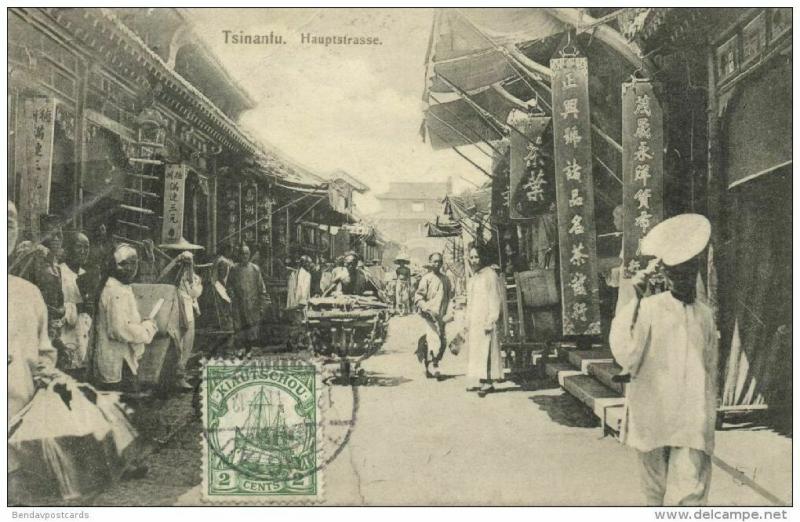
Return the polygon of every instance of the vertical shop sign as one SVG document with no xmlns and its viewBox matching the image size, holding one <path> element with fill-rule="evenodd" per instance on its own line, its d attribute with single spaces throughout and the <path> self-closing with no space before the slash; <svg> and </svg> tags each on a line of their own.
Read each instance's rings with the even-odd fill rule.
<svg viewBox="0 0 800 522">
<path fill-rule="evenodd" d="M 587 59 L 583 57 L 552 58 L 550 65 L 553 72 L 552 87 L 552 105 L 556 190 L 559 239 L 563 335 L 597 335 L 601 333 L 597 276 L 596 239 L 594 217 L 594 209 Z"/>
<path fill-rule="evenodd" d="M 224 186 L 223 199 L 224 212 L 223 219 L 223 227 L 224 232 L 223 237 L 229 244 L 233 243 L 238 245 L 241 241 L 240 230 L 241 215 L 240 213 L 241 187 L 240 183 L 229 183 Z"/>
<path fill-rule="evenodd" d="M 548 210 L 554 200 L 553 169 L 549 151 L 545 145 L 544 134 L 550 122 L 551 117 L 531 115 L 514 109 L 509 115 L 508 123 L 520 132 L 513 131 L 510 135 L 510 161 L 509 216 L 512 221 L 530 221 L 540 214 Z"/>
<path fill-rule="evenodd" d="M 35 97 L 24 101 L 23 116 L 20 121 L 17 140 L 18 146 L 17 163 L 20 167 L 20 195 L 19 208 L 20 224 L 22 228 L 30 231 L 37 238 L 39 234 L 39 216 L 48 213 L 52 170 L 53 147 L 55 114 L 55 100 L 44 97 Z"/>
<path fill-rule="evenodd" d="M 258 187 L 256 181 L 250 180 L 242 184 L 242 235 L 243 241 L 249 245 L 256 245 L 258 242 L 258 226 L 257 224 L 259 216 L 258 205 Z"/>
<path fill-rule="evenodd" d="M 639 244 L 644 235 L 664 218 L 663 195 L 663 119 L 660 105 L 656 97 L 652 83 L 645 80 L 622 84 L 623 203 L 624 216 L 623 229 L 623 259 L 625 277 L 630 277 L 637 271 L 647 266 L 645 260 L 639 254 Z"/>
<path fill-rule="evenodd" d="M 162 243 L 167 244 L 177 242 L 181 237 L 183 232 L 184 210 L 184 199 L 186 176 L 187 176 L 186 165 L 180 164 L 167 164 L 165 168 L 164 205 L 162 232 Z"/>
<path fill-rule="evenodd" d="M 271 198 L 270 189 L 259 191 L 258 197 L 259 221 L 258 225 L 259 243 L 262 245 L 267 246 L 272 243 L 271 237 L 272 233 L 272 215 L 274 202 Z"/>
<path fill-rule="evenodd" d="M 492 159 L 491 172 L 493 177 L 491 199 L 491 215 L 493 224 L 506 224 L 509 222 L 510 158 L 510 141 L 507 137 L 497 142 L 495 146 L 496 150 L 493 154 Z"/>
</svg>

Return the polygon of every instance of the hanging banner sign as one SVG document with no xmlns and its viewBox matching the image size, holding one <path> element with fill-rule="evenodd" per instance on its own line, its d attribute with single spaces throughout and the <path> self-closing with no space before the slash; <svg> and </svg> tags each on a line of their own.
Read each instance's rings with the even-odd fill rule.
<svg viewBox="0 0 800 522">
<path fill-rule="evenodd" d="M 564 335 L 601 335 L 597 273 L 596 238 L 594 216 L 594 209 L 587 59 L 582 57 L 553 58 L 549 64 L 553 72 L 552 85 L 552 106 L 554 153 L 559 242 L 562 303 L 562 322 Z"/>
<path fill-rule="evenodd" d="M 555 198 L 552 158 L 544 143 L 544 135 L 552 118 L 545 116 L 534 116 L 515 109 L 509 115 L 507 123 L 521 132 L 512 131 L 510 135 L 510 161 L 509 214 L 510 220 L 525 221 L 533 220 L 536 216 L 548 211 Z"/>
<path fill-rule="evenodd" d="M 257 223 L 259 218 L 258 199 L 258 187 L 255 181 L 250 180 L 242 184 L 242 206 L 241 210 L 242 224 L 242 240 L 249 245 L 255 245 L 258 241 L 258 228 Z"/>
<path fill-rule="evenodd" d="M 241 194 L 241 187 L 240 183 L 229 183 L 224 186 L 222 197 L 222 204 L 223 208 L 221 226 L 224 231 L 223 236 L 228 244 L 238 245 L 241 241 L 241 230 L 240 226 L 241 218 L 240 210 Z"/>
<path fill-rule="evenodd" d="M 33 237 L 39 237 L 39 216 L 48 213 L 52 171 L 55 112 L 55 100 L 43 97 L 24 100 L 23 115 L 19 120 L 16 161 L 20 183 L 18 209 L 21 229 L 30 231 Z"/>
<path fill-rule="evenodd" d="M 259 191 L 258 196 L 258 211 L 259 221 L 257 226 L 258 230 L 258 242 L 263 245 L 268 245 L 271 243 L 272 225 L 272 215 L 273 207 L 275 202 L 270 197 L 270 192 L 268 189 Z"/>
<path fill-rule="evenodd" d="M 623 207 L 624 211 L 623 232 L 623 258 L 625 277 L 630 277 L 638 271 L 646 266 L 646 259 L 639 255 L 639 244 L 644 235 L 664 218 L 663 191 L 663 121 L 661 107 L 654 93 L 653 83 L 641 81 L 622 84 Z"/>
<path fill-rule="evenodd" d="M 167 164 L 165 168 L 164 203 L 164 207 L 162 233 L 162 243 L 167 244 L 177 242 L 182 237 L 184 216 L 184 199 L 186 176 L 187 178 L 186 166 L 182 164 Z"/>
<path fill-rule="evenodd" d="M 507 137 L 495 143 L 496 150 L 494 153 L 492 159 L 491 173 L 493 177 L 491 199 L 491 219 L 494 224 L 507 224 L 509 220 L 509 194 L 510 160 L 510 143 Z"/>
</svg>

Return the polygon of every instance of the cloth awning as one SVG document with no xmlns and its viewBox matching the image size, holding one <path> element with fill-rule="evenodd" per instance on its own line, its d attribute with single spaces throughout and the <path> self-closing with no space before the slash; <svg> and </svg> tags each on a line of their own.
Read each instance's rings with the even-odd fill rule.
<svg viewBox="0 0 800 522">
<path fill-rule="evenodd" d="M 436 238 L 456 237 L 460 237 L 462 233 L 462 228 L 460 223 L 456 222 L 440 222 L 437 217 L 436 222 L 429 222 L 426 224 L 427 232 L 427 237 Z"/>
<path fill-rule="evenodd" d="M 516 107 L 524 107 L 525 100 L 535 96 L 524 83 L 519 81 L 520 70 L 500 47 L 540 40 L 566 30 L 566 25 L 544 9 L 528 8 L 509 8 L 505 9 L 475 8 L 471 9 L 438 9 L 434 22 L 427 57 L 427 88 L 422 100 L 427 104 L 423 129 L 434 149 L 439 149 L 498 139 L 502 137 L 491 119 L 504 123 L 510 111 Z M 488 120 L 458 94 L 467 94 L 473 103 L 491 115 Z"/>
</svg>

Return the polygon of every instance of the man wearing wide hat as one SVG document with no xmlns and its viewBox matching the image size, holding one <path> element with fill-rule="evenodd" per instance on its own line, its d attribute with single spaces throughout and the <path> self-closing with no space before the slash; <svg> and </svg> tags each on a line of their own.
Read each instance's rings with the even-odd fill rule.
<svg viewBox="0 0 800 522">
<path fill-rule="evenodd" d="M 631 377 L 626 393 L 627 408 L 622 435 L 622 441 L 638 451 L 643 489 L 648 505 L 702 505 L 706 503 L 710 482 L 717 400 L 717 332 L 712 310 L 696 299 L 695 291 L 700 255 L 708 245 L 711 226 L 705 217 L 695 214 L 683 214 L 664 221 L 652 229 L 641 242 L 641 254 L 655 257 L 647 269 L 634 277 L 638 297 L 620 310 L 611 325 L 610 344 L 616 360 Z M 648 278 L 656 272 L 659 267 L 667 283 L 667 291 L 642 298 Z"/>
<path fill-rule="evenodd" d="M 203 285 L 200 277 L 194 270 L 194 253 L 203 250 L 203 246 L 192 244 L 181 237 L 177 243 L 161 244 L 160 248 L 175 256 L 171 262 L 163 269 L 159 277 L 159 281 L 175 285 L 180 302 L 180 312 L 183 334 L 181 338 L 181 347 L 177 370 L 177 380 L 176 387 L 182 391 L 190 391 L 195 388 L 187 381 L 186 367 L 193 351 L 195 336 L 195 317 L 200 315 L 198 300 L 203 290 Z"/>
</svg>

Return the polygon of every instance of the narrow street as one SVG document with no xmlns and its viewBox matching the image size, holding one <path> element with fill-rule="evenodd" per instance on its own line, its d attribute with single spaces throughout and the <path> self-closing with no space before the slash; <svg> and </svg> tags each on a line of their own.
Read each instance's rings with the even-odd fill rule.
<svg viewBox="0 0 800 522">
<path fill-rule="evenodd" d="M 446 355 L 442 365 L 443 381 L 427 380 L 413 353 L 421 326 L 418 316 L 394 317 L 384 349 L 364 363 L 369 383 L 357 388 L 358 408 L 351 437 L 336 458 L 322 471 L 326 503 L 340 505 L 438 504 L 440 491 L 464 504 L 531 505 L 636 505 L 641 503 L 635 455 L 612 437 L 603 437 L 598 423 L 583 405 L 550 381 L 506 382 L 497 393 L 482 399 L 465 391 L 466 353 Z M 184 395 L 146 408 L 159 413 L 161 417 L 140 412 L 137 417 L 149 447 L 145 461 L 151 469 L 145 478 L 121 483 L 95 498 L 92 504 L 117 505 L 200 504 L 201 429 L 195 397 Z M 714 468 L 709 505 L 770 505 L 758 489 L 789 499 L 790 491 L 774 490 L 792 473 L 789 461 L 783 470 L 761 469 L 751 461 L 758 447 L 770 447 L 779 452 L 790 448 L 792 439 L 765 430 L 717 432 L 718 463 Z M 352 393 L 348 387 L 336 387 L 334 394 L 342 398 Z M 419 489 L 420 484 L 439 484 L 439 489 Z M 756 475 L 757 485 L 742 477 Z M 757 462 L 776 462 L 765 458 Z"/>
</svg>

